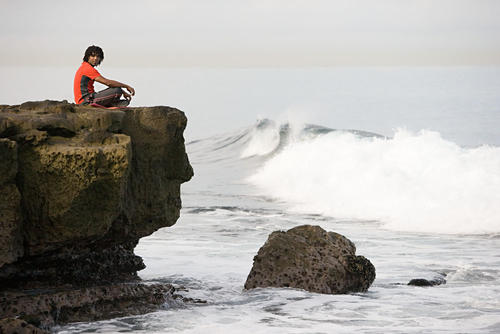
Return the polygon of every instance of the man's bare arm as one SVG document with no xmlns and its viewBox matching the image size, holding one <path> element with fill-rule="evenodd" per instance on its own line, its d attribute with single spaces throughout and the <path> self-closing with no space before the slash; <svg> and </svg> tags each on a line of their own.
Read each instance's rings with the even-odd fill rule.
<svg viewBox="0 0 500 334">
<path fill-rule="evenodd" d="M 105 77 L 99 76 L 95 78 L 95 82 L 96 81 L 105 85 L 109 87 L 114 87 L 125 88 L 131 95 L 135 95 L 135 89 L 130 86 L 126 84 L 114 80 L 103 78 Z"/>
</svg>

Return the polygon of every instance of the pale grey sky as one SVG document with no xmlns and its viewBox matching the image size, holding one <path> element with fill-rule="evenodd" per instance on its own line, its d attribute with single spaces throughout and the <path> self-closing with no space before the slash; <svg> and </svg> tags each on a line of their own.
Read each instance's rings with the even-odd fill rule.
<svg viewBox="0 0 500 334">
<path fill-rule="evenodd" d="M 230 67 L 277 66 L 292 67 L 354 65 L 481 65 L 500 64 L 500 1 L 494 0 L 252 0 L 243 1 L 231 0 L 160 0 L 44 1 L 0 0 L 0 61 L 3 66 L 44 65 L 71 66 L 80 61 L 86 46 L 94 44 L 104 48 L 106 66 L 165 66 L 170 67 L 203 66 Z"/>
</svg>

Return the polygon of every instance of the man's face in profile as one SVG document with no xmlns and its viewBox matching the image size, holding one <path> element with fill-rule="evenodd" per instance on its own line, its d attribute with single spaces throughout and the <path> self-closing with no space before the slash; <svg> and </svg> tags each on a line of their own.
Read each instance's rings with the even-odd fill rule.
<svg viewBox="0 0 500 334">
<path fill-rule="evenodd" d="M 89 57 L 88 61 L 93 67 L 97 66 L 101 63 L 102 59 L 99 57 L 101 56 L 95 55 L 94 54 Z"/>
</svg>

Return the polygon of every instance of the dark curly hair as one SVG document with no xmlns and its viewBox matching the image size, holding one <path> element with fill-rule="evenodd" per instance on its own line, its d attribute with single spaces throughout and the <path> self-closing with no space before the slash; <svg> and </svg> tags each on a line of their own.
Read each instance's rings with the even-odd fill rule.
<svg viewBox="0 0 500 334">
<path fill-rule="evenodd" d="M 93 45 L 91 46 L 90 46 L 86 49 L 85 54 L 83 60 L 84 61 L 88 62 L 90 56 L 95 55 L 99 56 L 101 60 L 101 63 L 104 58 L 104 54 L 102 49 L 100 47 Z"/>
</svg>

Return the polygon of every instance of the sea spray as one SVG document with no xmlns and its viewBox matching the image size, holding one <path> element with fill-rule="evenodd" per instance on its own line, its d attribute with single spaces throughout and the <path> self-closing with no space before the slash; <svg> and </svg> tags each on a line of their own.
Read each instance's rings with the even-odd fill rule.
<svg viewBox="0 0 500 334">
<path fill-rule="evenodd" d="M 397 230 L 437 233 L 487 233 L 500 231 L 500 148 L 487 146 L 464 148 L 442 138 L 437 132 L 423 131 L 415 134 L 399 128 L 392 139 L 372 137 L 362 137 L 346 132 L 331 132 L 308 140 L 292 142 L 268 161 L 248 180 L 259 187 L 265 195 L 288 201 L 292 211 L 322 214 L 344 219 L 380 220 L 386 228 Z"/>
<path fill-rule="evenodd" d="M 265 155 L 270 153 L 275 150 L 278 146 L 280 142 L 280 135 L 279 126 L 274 122 L 265 119 L 257 122 L 257 125 L 253 127 L 249 134 L 250 138 L 248 143 L 241 153 L 241 158 L 245 158 L 257 155 Z"/>
</svg>

